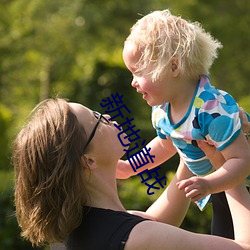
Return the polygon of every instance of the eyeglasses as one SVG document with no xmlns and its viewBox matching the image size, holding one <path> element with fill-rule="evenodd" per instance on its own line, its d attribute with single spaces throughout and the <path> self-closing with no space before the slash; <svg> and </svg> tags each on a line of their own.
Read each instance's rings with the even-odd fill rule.
<svg viewBox="0 0 250 250">
<path fill-rule="evenodd" d="M 86 144 L 84 148 L 84 152 L 85 151 L 87 147 L 93 138 L 97 129 L 98 126 L 100 122 L 101 122 L 107 125 L 111 123 L 108 119 L 106 119 L 103 115 L 96 111 L 93 111 L 93 113 L 95 117 L 97 120 L 97 122 L 92 131 Z"/>
</svg>

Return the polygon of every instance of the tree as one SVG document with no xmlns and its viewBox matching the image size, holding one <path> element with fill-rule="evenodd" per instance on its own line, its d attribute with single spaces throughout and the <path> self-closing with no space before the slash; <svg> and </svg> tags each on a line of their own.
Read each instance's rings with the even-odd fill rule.
<svg viewBox="0 0 250 250">
<path fill-rule="evenodd" d="M 123 43 L 129 33 L 130 28 L 140 16 L 148 13 L 153 10 L 169 8 L 173 14 L 180 15 L 188 19 L 201 22 L 204 28 L 223 43 L 224 47 L 212 68 L 211 75 L 213 82 L 216 86 L 229 92 L 249 111 L 249 104 L 250 90 L 248 82 L 250 72 L 248 68 L 250 63 L 249 51 L 250 33 L 248 28 L 250 7 L 247 0 L 236 1 L 232 0 L 224 1 L 211 0 L 207 1 L 191 0 L 181 1 L 159 0 L 116 1 L 112 0 L 32 0 L 1 0 L 0 5 L 0 143 L 1 148 L 0 159 L 0 169 L 8 169 L 9 163 L 10 147 L 12 139 L 23 123 L 29 111 L 41 100 L 49 96 L 58 95 L 102 111 L 100 107 L 101 99 L 117 92 L 124 95 L 124 101 L 130 108 L 137 127 L 142 130 L 142 137 L 148 142 L 155 134 L 150 121 L 151 110 L 130 86 L 131 75 L 124 66 L 121 55 Z M 137 182 L 137 178 L 127 181 L 122 190 L 130 190 L 141 183 L 135 185 L 133 182 Z M 178 160 L 176 159 L 161 169 L 169 174 L 169 169 L 174 170 Z M 197 211 L 192 209 L 188 218 L 197 229 L 199 224 L 194 218 Z M 130 196 L 126 198 L 126 203 L 131 204 Z M 132 201 L 140 209 L 144 206 Z M 141 186 L 139 196 L 144 197 Z M 205 225 L 208 221 L 207 216 L 203 216 L 206 220 Z"/>
</svg>

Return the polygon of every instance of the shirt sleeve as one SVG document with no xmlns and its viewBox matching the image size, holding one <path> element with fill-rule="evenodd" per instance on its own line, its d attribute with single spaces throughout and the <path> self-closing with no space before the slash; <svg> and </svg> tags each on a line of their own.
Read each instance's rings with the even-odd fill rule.
<svg viewBox="0 0 250 250">
<path fill-rule="evenodd" d="M 166 120 L 167 115 L 166 110 L 166 104 L 161 106 L 156 106 L 152 108 L 151 118 L 153 127 L 156 131 L 157 136 L 161 138 L 162 139 L 167 139 L 169 135 L 170 134 L 166 131 L 169 131 L 170 126 L 168 120 L 167 118 Z"/>
<path fill-rule="evenodd" d="M 220 90 L 213 96 L 215 97 L 204 101 L 204 103 L 200 109 L 198 113 L 198 122 L 202 132 L 208 142 L 213 145 L 219 150 L 222 150 L 232 143 L 236 139 L 240 133 L 241 129 L 241 122 L 239 116 L 239 110 L 237 104 L 231 95 L 225 92 Z"/>
</svg>

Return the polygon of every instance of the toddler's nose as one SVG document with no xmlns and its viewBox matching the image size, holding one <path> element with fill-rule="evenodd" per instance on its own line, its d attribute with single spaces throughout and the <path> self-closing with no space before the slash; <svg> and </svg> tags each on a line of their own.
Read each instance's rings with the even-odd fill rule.
<svg viewBox="0 0 250 250">
<path fill-rule="evenodd" d="M 135 88 L 139 85 L 138 84 L 137 82 L 133 77 L 132 83 L 131 81 L 131 86 Z"/>
</svg>

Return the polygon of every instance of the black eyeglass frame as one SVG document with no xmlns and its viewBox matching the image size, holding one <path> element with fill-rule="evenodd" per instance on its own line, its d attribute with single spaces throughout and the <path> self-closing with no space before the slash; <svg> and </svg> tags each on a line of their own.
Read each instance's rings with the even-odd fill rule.
<svg viewBox="0 0 250 250">
<path fill-rule="evenodd" d="M 93 113 L 95 117 L 96 119 L 97 117 L 97 122 L 92 131 L 86 144 L 84 148 L 84 153 L 86 149 L 90 143 L 94 136 L 96 132 L 98 126 L 100 122 L 103 122 L 105 124 L 110 124 L 110 121 L 106 118 L 100 113 L 96 111 L 93 111 Z"/>
</svg>

